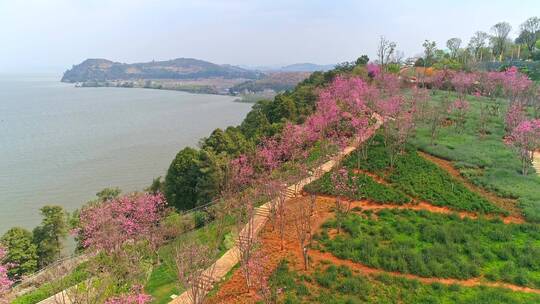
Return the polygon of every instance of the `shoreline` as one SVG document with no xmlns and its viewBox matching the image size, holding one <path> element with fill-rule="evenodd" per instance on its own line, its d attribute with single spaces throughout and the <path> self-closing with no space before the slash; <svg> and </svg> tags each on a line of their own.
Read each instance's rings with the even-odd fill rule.
<svg viewBox="0 0 540 304">
<path fill-rule="evenodd" d="M 60 81 L 61 83 L 70 84 L 74 85 L 75 88 L 107 88 L 130 89 L 142 89 L 155 90 L 170 91 L 183 92 L 192 94 L 203 95 L 208 95 L 223 96 L 236 97 L 232 102 L 252 104 L 256 103 L 258 100 L 267 99 L 269 97 L 259 96 L 256 93 L 251 93 L 254 95 L 259 97 L 251 98 L 247 98 L 239 94 L 234 94 L 222 92 L 207 92 L 196 90 L 191 90 L 187 88 L 176 88 L 158 87 L 136 86 L 109 85 L 82 85 L 78 82 L 68 82 Z"/>
</svg>

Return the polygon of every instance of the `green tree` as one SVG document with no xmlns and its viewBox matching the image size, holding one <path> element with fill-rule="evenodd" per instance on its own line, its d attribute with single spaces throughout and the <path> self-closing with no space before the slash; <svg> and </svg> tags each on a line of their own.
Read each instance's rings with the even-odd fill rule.
<svg viewBox="0 0 540 304">
<path fill-rule="evenodd" d="M 463 41 L 459 38 L 450 38 L 446 43 L 448 50 L 449 48 L 450 54 L 452 59 L 456 59 L 462 42 Z"/>
<path fill-rule="evenodd" d="M 63 241 L 67 235 L 68 224 L 67 221 L 67 214 L 61 206 L 45 206 L 40 209 L 40 212 L 43 218 L 41 224 L 34 229 L 33 234 L 33 243 L 36 244 L 39 261 L 39 268 L 47 265 L 58 259 L 61 253 Z"/>
<path fill-rule="evenodd" d="M 229 127 L 224 131 L 220 129 L 215 129 L 209 137 L 202 140 L 201 144 L 201 148 L 207 150 L 211 150 L 217 154 L 221 153 L 225 153 L 230 156 L 234 157 L 238 155 L 247 151 L 251 146 L 249 142 L 241 132 L 239 128 L 233 127 Z"/>
<path fill-rule="evenodd" d="M 265 104 L 269 102 L 264 100 L 256 103 L 241 124 L 240 129 L 246 138 L 256 141 L 260 138 L 264 136 L 268 135 L 271 129 L 271 125 L 267 117 L 264 113 Z"/>
<path fill-rule="evenodd" d="M 430 67 L 434 62 L 435 55 L 437 48 L 436 43 L 435 41 L 425 40 L 423 44 L 422 45 L 424 48 L 424 67 Z"/>
<path fill-rule="evenodd" d="M 502 61 L 502 57 L 504 54 L 507 47 L 508 41 L 508 36 L 512 28 L 510 24 L 506 22 L 500 22 L 492 26 L 491 30 L 493 34 L 491 38 L 493 53 L 496 57 L 499 57 L 499 61 Z"/>
<path fill-rule="evenodd" d="M 227 155 L 223 153 L 217 154 L 212 151 L 203 150 L 200 151 L 199 158 L 199 176 L 196 187 L 197 195 L 197 205 L 201 205 L 209 202 L 217 197 L 220 193 L 223 187 L 227 170 L 228 160 Z"/>
<path fill-rule="evenodd" d="M 517 39 L 516 38 L 516 43 L 524 43 L 531 54 L 534 49 L 536 41 L 540 38 L 540 17 L 532 17 L 523 22 L 520 26 L 520 33 Z"/>
<path fill-rule="evenodd" d="M 116 198 L 121 194 L 121 190 L 117 187 L 113 187 L 115 188 L 105 188 L 97 193 L 96 194 L 97 197 L 99 202 L 103 202 Z"/>
<path fill-rule="evenodd" d="M 35 244 L 32 243 L 32 233 L 24 228 L 15 227 L 10 229 L 1 237 L 0 242 L 7 248 L 8 252 L 5 261 L 15 266 L 9 268 L 8 275 L 12 278 L 17 279 L 23 275 L 35 272 L 37 270 L 38 262 L 37 248 Z"/>
<path fill-rule="evenodd" d="M 160 192 L 163 193 L 164 191 L 164 181 L 162 181 L 162 177 L 160 176 L 158 177 L 153 179 L 151 185 L 144 190 L 150 193 L 155 194 L 156 194 Z"/>
<path fill-rule="evenodd" d="M 369 61 L 369 57 L 367 55 L 363 55 L 361 56 L 355 61 L 356 65 L 366 65 Z"/>
<path fill-rule="evenodd" d="M 270 122 L 275 123 L 280 123 L 285 120 L 296 121 L 297 117 L 297 108 L 294 99 L 290 96 L 286 94 L 280 94 L 275 97 L 274 101 L 270 105 L 270 112 L 268 117 Z"/>
<path fill-rule="evenodd" d="M 187 210 L 195 207 L 197 200 L 197 182 L 200 176 L 199 165 L 199 151 L 189 147 L 186 147 L 178 153 L 169 168 L 165 180 L 165 195 L 169 204 L 180 210 Z"/>
</svg>

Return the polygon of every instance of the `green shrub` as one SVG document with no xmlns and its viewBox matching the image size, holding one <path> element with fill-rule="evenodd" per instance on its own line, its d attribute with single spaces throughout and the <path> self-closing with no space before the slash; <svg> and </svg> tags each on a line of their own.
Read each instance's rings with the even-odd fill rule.
<svg viewBox="0 0 540 304">
<path fill-rule="evenodd" d="M 454 209 L 479 212 L 484 213 L 506 213 L 494 205 L 478 194 L 469 190 L 459 181 L 454 178 L 448 173 L 440 168 L 436 165 L 426 160 L 417 154 L 412 147 L 408 147 L 405 153 L 398 155 L 394 168 L 390 169 L 390 163 L 389 158 L 381 137 L 376 136 L 369 147 L 367 160 L 360 162 L 361 168 L 382 176 L 390 182 L 393 187 L 406 193 L 413 197 L 427 201 L 436 206 L 447 206 Z M 344 161 L 345 165 L 351 167 L 356 166 L 356 153 L 353 153 L 349 158 Z"/>
<path fill-rule="evenodd" d="M 540 238 L 540 226 L 532 224 L 505 224 L 498 220 L 474 219 L 462 219 L 456 216 L 431 213 L 426 211 L 397 210 L 385 209 L 378 212 L 376 216 L 348 215 L 342 222 L 343 233 L 331 238 L 326 230 L 336 228 L 336 220 L 327 221 L 318 235 L 316 245 L 342 259 L 348 259 L 377 268 L 428 277 L 467 279 L 483 275 L 488 279 L 498 279 L 510 283 L 536 288 L 540 287 L 536 278 L 540 276 Z M 321 276 L 319 284 L 329 288 L 336 278 Z"/>
<path fill-rule="evenodd" d="M 516 304 L 535 303 L 540 302 L 540 295 L 529 293 L 514 292 L 508 289 L 485 287 L 463 287 L 456 285 L 446 285 L 438 283 L 430 284 L 423 284 L 416 280 L 412 280 L 387 274 L 383 274 L 372 276 L 367 276 L 352 273 L 347 267 L 337 267 L 333 265 L 317 270 L 311 275 L 315 277 L 314 283 L 306 286 L 302 283 L 306 275 L 301 276 L 287 267 L 282 262 L 271 278 L 272 288 L 282 290 L 282 303 L 331 303 L 335 304 L 364 303 L 444 303 L 457 303 L 494 304 L 512 303 Z M 297 286 L 302 286 L 307 292 L 299 293 Z"/>
<path fill-rule="evenodd" d="M 367 199 L 377 203 L 385 203 L 402 204 L 410 202 L 410 199 L 402 193 L 392 188 L 378 183 L 368 176 L 364 174 L 355 174 L 351 171 L 349 174 L 355 178 L 350 178 L 348 182 L 351 189 L 358 189 L 350 192 L 338 192 L 332 183 L 332 172 L 326 173 L 319 179 L 305 186 L 304 190 L 311 193 L 340 196 L 355 200 Z"/>
</svg>

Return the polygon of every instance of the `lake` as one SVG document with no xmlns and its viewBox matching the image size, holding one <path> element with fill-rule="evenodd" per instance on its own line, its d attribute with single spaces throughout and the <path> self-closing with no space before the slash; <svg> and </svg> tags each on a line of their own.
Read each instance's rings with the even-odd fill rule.
<svg viewBox="0 0 540 304">
<path fill-rule="evenodd" d="M 95 197 L 95 193 L 106 187 L 120 187 L 124 193 L 145 188 L 149 185 L 154 177 L 164 176 L 170 163 L 180 149 L 186 146 L 196 146 L 200 138 L 208 135 L 215 128 L 239 124 L 251 108 L 250 104 L 233 102 L 234 97 L 159 90 L 110 88 L 75 88 L 72 84 L 59 83 L 60 75 L 0 75 L 0 235 L 10 227 L 19 226 L 31 229 L 40 222 L 39 208 L 46 204 L 58 204 L 71 211 Z"/>
</svg>

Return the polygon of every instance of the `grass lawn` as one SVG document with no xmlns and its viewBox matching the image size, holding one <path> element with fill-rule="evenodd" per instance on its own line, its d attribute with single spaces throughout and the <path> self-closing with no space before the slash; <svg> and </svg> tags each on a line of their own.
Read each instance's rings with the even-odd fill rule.
<svg viewBox="0 0 540 304">
<path fill-rule="evenodd" d="M 503 138 L 505 134 L 504 125 L 504 119 L 505 105 L 501 106 L 500 115 L 491 118 L 488 123 L 489 134 L 482 138 L 478 136 L 480 109 L 483 104 L 494 102 L 486 98 L 480 98 L 469 96 L 471 107 L 464 130 L 459 132 L 452 126 L 441 128 L 434 145 L 430 145 L 430 134 L 428 125 L 419 124 L 416 137 L 411 142 L 419 149 L 436 156 L 453 161 L 462 174 L 475 184 L 492 191 L 502 196 L 517 198 L 520 206 L 527 220 L 531 221 L 540 222 L 540 178 L 532 168 L 528 176 L 523 176 L 520 171 L 521 165 L 517 154 L 503 143 Z M 439 92 L 432 97 L 431 103 L 441 102 L 445 93 Z"/>
<path fill-rule="evenodd" d="M 167 303 L 171 300 L 170 296 L 174 294 L 178 295 L 183 292 L 178 281 L 174 259 L 175 253 L 175 248 L 181 243 L 190 240 L 195 240 L 203 244 L 208 244 L 216 242 L 216 226 L 215 222 L 211 222 L 206 226 L 182 235 L 172 242 L 160 248 L 159 253 L 161 262 L 159 266 L 154 269 L 150 276 L 149 280 L 145 286 L 145 291 L 153 297 L 152 303 Z M 224 239 L 220 241 L 220 248 L 219 257 L 230 248 L 234 245 L 234 241 L 233 230 L 235 222 L 232 217 L 226 220 L 225 234 Z"/>
</svg>

